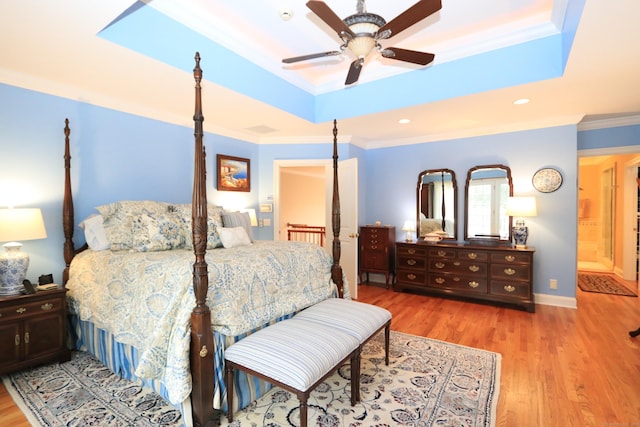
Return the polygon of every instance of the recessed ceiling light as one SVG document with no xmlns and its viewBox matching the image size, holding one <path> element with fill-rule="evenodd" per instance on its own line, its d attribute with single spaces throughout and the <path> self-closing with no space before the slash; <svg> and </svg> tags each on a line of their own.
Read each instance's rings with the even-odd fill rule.
<svg viewBox="0 0 640 427">
<path fill-rule="evenodd" d="M 521 105 L 526 104 L 530 102 L 530 99 L 526 98 L 520 98 L 522 99 L 518 99 L 512 103 L 515 105 Z"/>
<path fill-rule="evenodd" d="M 401 124 L 406 124 L 410 123 L 411 120 L 409 119 L 403 118 L 405 119 L 400 119 L 399 122 Z"/>
</svg>

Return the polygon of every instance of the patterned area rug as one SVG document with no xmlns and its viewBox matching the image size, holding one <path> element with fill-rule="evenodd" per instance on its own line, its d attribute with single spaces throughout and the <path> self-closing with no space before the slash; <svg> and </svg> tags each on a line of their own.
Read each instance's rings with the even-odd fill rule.
<svg viewBox="0 0 640 427">
<path fill-rule="evenodd" d="M 380 334 L 366 345 L 362 353 L 361 400 L 355 407 L 350 407 L 349 365 L 344 366 L 314 390 L 309 399 L 309 426 L 329 427 L 374 426 L 494 426 L 499 392 L 501 354 L 395 332 L 391 333 L 390 366 L 384 364 L 384 335 Z M 74 351 L 71 362 L 34 368 L 3 377 L 6 387 L 34 426 L 182 426 L 179 412 L 155 394 L 142 391 L 136 384 L 120 379 L 89 354 Z M 298 397 L 279 388 L 274 389 L 248 407 L 234 414 L 233 427 L 283 426 L 299 426 Z M 228 426 L 227 419 L 223 416 L 221 425 Z"/>
<path fill-rule="evenodd" d="M 361 401 L 354 407 L 350 406 L 349 366 L 345 366 L 312 392 L 308 402 L 309 426 L 329 427 L 372 426 L 495 426 L 495 414 L 499 390 L 501 355 L 495 353 L 396 332 L 392 332 L 390 362 L 389 367 L 384 364 L 384 334 L 380 334 L 365 346 L 362 356 L 361 381 Z M 274 388 L 266 395 L 245 409 L 234 414 L 234 422 L 229 425 L 223 417 L 223 426 L 243 427 L 266 426 L 272 427 L 299 426 L 298 397 L 279 388 Z"/>
<path fill-rule="evenodd" d="M 637 294 L 632 291 L 622 284 L 618 282 L 614 276 L 609 274 L 598 274 L 578 273 L 578 285 L 580 289 L 586 292 L 590 292 L 610 294 L 625 296 L 630 296 L 637 297 Z"/>
<path fill-rule="evenodd" d="M 73 352 L 71 361 L 61 364 L 53 364 L 25 370 L 3 377 L 4 384 L 16 403 L 33 426 L 67 426 L 71 427 L 88 426 L 116 426 L 121 427 L 142 426 L 183 426 L 181 412 L 156 394 L 145 390 L 130 381 L 120 379 L 96 359 L 87 353 L 81 352 Z"/>
</svg>

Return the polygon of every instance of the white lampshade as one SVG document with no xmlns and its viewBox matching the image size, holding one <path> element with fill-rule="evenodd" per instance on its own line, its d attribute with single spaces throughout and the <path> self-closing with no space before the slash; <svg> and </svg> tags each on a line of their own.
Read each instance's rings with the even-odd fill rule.
<svg viewBox="0 0 640 427">
<path fill-rule="evenodd" d="M 16 241 L 43 239 L 47 237 L 42 214 L 40 209 L 0 209 L 0 242 L 10 242 L 3 245 L 5 249 L 5 253 L 0 254 L 0 295 L 13 295 L 21 293 L 23 289 L 22 283 L 26 275 L 29 263 L 29 256 L 20 250 L 22 244 Z"/>
<path fill-rule="evenodd" d="M 258 226 L 257 218 L 255 209 L 242 209 L 239 211 L 244 212 L 245 212 L 249 214 L 251 226 L 256 227 L 254 226 Z"/>
<path fill-rule="evenodd" d="M 518 217 L 533 216 L 537 216 L 536 201 L 535 197 L 530 197 L 519 196 L 515 197 L 509 197 L 507 201 L 506 215 Z"/>
</svg>

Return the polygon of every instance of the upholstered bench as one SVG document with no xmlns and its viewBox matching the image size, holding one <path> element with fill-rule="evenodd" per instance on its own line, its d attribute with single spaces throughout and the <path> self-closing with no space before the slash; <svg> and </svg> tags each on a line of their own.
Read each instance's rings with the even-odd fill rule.
<svg viewBox="0 0 640 427">
<path fill-rule="evenodd" d="M 300 427 L 307 427 L 307 400 L 312 390 L 349 359 L 351 363 L 351 404 L 355 405 L 359 387 L 359 361 L 360 341 L 353 335 L 335 328 L 314 322 L 301 320 L 294 317 L 271 325 L 252 334 L 229 346 L 225 351 L 225 365 L 227 392 L 228 417 L 230 424 L 233 420 L 233 369 L 239 369 L 296 394 L 300 402 Z"/>
<path fill-rule="evenodd" d="M 389 338 L 392 315 L 388 310 L 374 305 L 338 298 L 330 298 L 307 308 L 295 315 L 294 319 L 303 320 L 330 327 L 336 330 L 343 331 L 359 339 L 361 349 L 363 345 L 383 329 L 385 330 L 385 364 L 389 365 Z M 359 379 L 356 391 L 356 401 L 360 401 Z M 358 357 L 358 373 L 360 370 L 360 357 Z"/>
</svg>

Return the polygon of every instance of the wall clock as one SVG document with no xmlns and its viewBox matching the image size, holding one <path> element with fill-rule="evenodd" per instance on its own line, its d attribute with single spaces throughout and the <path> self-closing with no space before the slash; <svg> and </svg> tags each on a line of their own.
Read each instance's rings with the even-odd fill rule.
<svg viewBox="0 0 640 427">
<path fill-rule="evenodd" d="M 549 193 L 557 190 L 562 184 L 563 179 L 561 173 L 557 170 L 553 168 L 542 168 L 536 172 L 533 176 L 532 182 L 535 189 L 541 192 L 545 193 Z"/>
</svg>

